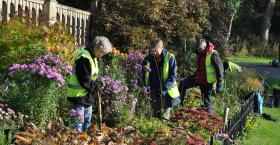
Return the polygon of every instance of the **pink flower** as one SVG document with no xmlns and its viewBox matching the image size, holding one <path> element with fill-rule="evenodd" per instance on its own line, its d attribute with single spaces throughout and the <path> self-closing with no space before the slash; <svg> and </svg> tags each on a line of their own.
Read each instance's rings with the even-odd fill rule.
<svg viewBox="0 0 280 145">
<path fill-rule="evenodd" d="M 12 108 L 7 108 L 8 114 L 13 115 L 11 114 L 15 114 L 14 110 L 10 109 Z"/>
<path fill-rule="evenodd" d="M 145 72 L 151 72 L 151 68 L 146 66 L 144 66 L 143 69 Z"/>
</svg>

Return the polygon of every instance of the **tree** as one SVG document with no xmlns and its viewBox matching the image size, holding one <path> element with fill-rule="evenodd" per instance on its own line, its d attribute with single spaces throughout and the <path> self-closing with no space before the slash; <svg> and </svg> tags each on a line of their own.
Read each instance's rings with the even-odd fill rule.
<svg viewBox="0 0 280 145">
<path fill-rule="evenodd" d="M 269 35 L 269 30 L 271 26 L 270 19 L 271 19 L 274 12 L 275 0 L 267 0 L 263 1 L 265 2 L 265 10 L 263 16 L 262 23 L 261 21 L 260 35 L 263 41 L 264 40 L 266 42 L 268 41 Z"/>
<path fill-rule="evenodd" d="M 174 47 L 178 50 L 184 45 L 185 41 L 192 42 L 196 37 L 201 36 L 203 30 L 209 30 L 210 23 L 208 22 L 209 10 L 207 2 L 199 0 L 190 1 L 180 0 L 132 0 L 99 0 L 99 13 L 93 14 L 93 20 L 91 25 L 93 29 L 92 34 L 93 36 L 98 35 L 105 35 L 110 38 L 115 46 L 125 49 L 131 48 L 144 49 L 151 38 L 157 36 L 163 39 L 166 45 L 170 48 Z"/>
<path fill-rule="evenodd" d="M 220 50 L 220 51 L 225 52 L 228 45 L 229 40 L 231 35 L 233 21 L 235 16 L 239 9 L 242 2 L 242 0 L 208 0 L 208 2 L 211 8 L 211 14 L 210 21 L 212 25 L 211 36 L 212 40 Z"/>
</svg>

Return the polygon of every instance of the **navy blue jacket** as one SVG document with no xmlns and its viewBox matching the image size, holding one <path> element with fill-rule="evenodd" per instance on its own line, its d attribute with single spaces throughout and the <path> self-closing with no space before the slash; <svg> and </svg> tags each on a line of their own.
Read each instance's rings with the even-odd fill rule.
<svg viewBox="0 0 280 145">
<path fill-rule="evenodd" d="M 151 91 L 162 91 L 163 95 L 166 95 L 167 89 L 172 87 L 173 83 L 176 79 L 177 75 L 177 65 L 176 60 L 174 54 L 169 60 L 169 72 L 167 80 L 164 83 L 163 76 L 163 68 L 164 58 L 167 53 L 167 49 L 163 49 L 163 51 L 161 55 L 162 59 L 161 62 L 157 62 L 155 58 L 150 54 L 146 56 L 142 64 L 142 66 L 145 66 L 149 60 L 150 64 L 150 68 L 151 70 L 149 80 L 150 87 Z M 143 80 L 145 80 L 145 73 L 143 70 Z M 160 85 L 160 79 L 162 83 Z M 159 86 L 163 85 L 162 86 L 162 87 Z"/>
</svg>

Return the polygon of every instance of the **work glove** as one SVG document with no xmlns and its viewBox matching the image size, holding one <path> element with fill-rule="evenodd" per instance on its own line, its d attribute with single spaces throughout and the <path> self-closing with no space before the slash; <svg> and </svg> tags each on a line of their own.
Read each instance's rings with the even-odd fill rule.
<svg viewBox="0 0 280 145">
<path fill-rule="evenodd" d="M 94 90 L 96 91 L 100 91 L 104 89 L 105 85 L 105 82 L 104 84 L 101 80 L 100 82 L 96 82 L 95 85 Z"/>
</svg>

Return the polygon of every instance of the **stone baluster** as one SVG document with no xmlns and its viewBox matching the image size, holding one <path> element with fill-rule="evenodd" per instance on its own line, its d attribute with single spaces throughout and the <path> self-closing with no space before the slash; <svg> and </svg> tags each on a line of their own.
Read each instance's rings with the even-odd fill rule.
<svg viewBox="0 0 280 145">
<path fill-rule="evenodd" d="M 7 16 L 7 23 L 10 19 L 10 13 L 11 9 L 10 11 L 11 7 L 11 0 L 6 0 L 7 8 L 7 14 L 6 12 Z"/>
</svg>

